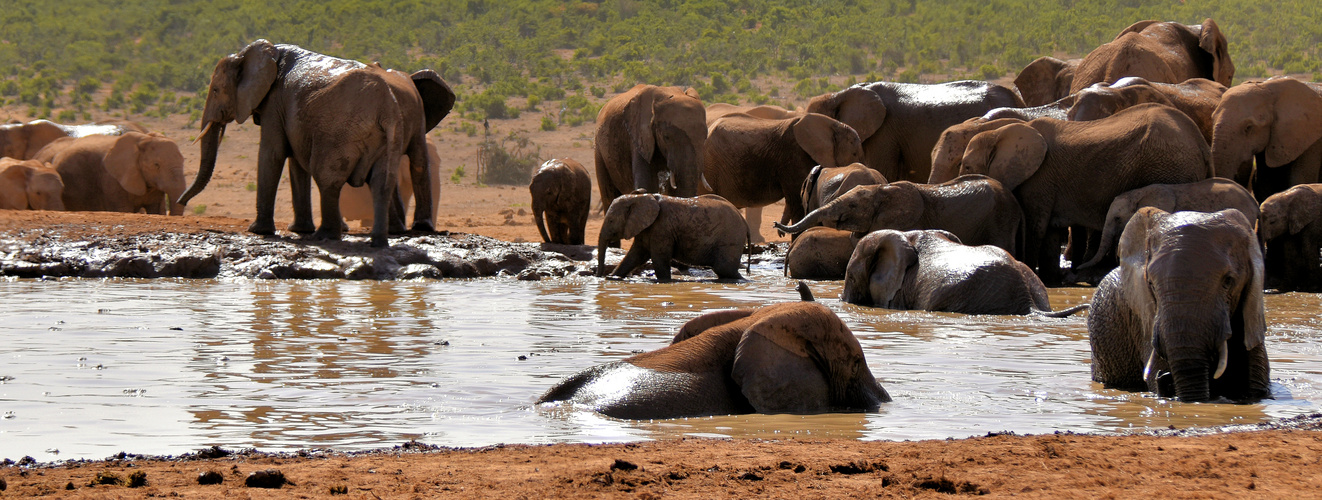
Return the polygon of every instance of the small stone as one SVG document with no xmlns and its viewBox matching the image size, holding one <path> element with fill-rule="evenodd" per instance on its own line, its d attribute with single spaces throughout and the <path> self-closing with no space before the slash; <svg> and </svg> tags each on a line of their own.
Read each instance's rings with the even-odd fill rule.
<svg viewBox="0 0 1322 500">
<path fill-rule="evenodd" d="M 520 361 L 524 361 L 527 360 L 527 356 L 523 355 L 519 355 L 517 359 Z"/>
<path fill-rule="evenodd" d="M 611 470 L 615 470 L 630 471 L 637 469 L 638 467 L 637 465 L 628 461 L 621 459 L 616 459 L 610 467 Z"/>
<path fill-rule="evenodd" d="M 246 487 L 277 489 L 281 487 L 288 482 L 282 472 L 276 469 L 266 469 L 268 470 L 256 471 L 249 474 L 245 481 Z"/>
<path fill-rule="evenodd" d="M 197 479 L 198 485 L 214 485 L 223 483 L 224 478 L 221 473 L 214 471 L 207 471 L 199 474 Z"/>
</svg>

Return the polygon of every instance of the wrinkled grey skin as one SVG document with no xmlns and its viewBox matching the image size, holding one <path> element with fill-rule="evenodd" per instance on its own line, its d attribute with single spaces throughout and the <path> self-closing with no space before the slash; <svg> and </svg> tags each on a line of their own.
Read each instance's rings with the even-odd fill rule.
<svg viewBox="0 0 1322 500">
<path fill-rule="evenodd" d="M 888 183 L 887 179 L 878 172 L 860 163 L 854 163 L 839 167 L 824 167 L 820 165 L 813 168 L 803 182 L 800 196 L 803 202 L 804 215 L 837 198 L 855 187 L 865 185 L 884 185 Z"/>
<path fill-rule="evenodd" d="M 1269 398 L 1270 369 L 1265 346 L 1265 322 L 1263 304 L 1263 260 L 1249 220 L 1238 211 L 1168 213 L 1151 207 L 1140 210 L 1126 226 L 1119 247 L 1121 264 L 1102 281 L 1094 295 L 1088 325 L 1092 358 L 1092 379 L 1110 388 L 1150 391 L 1189 402 L 1226 398 L 1237 402 Z"/>
<path fill-rule="evenodd" d="M 861 347 L 849 328 L 828 308 L 814 302 L 780 303 L 762 308 L 709 312 L 686 323 L 668 347 L 584 370 L 557 384 L 538 399 L 537 404 L 564 401 L 587 407 L 611 417 L 630 419 L 658 419 L 752 413 L 810 414 L 828 412 L 872 412 L 891 399 L 867 367 Z"/>
<path fill-rule="evenodd" d="M 706 111 L 695 90 L 676 87 L 662 87 L 640 84 L 612 98 L 603 105 L 597 117 L 598 126 L 594 143 L 595 170 L 602 211 L 606 210 L 615 198 L 638 189 L 651 193 L 661 193 L 682 197 L 696 196 L 704 167 L 704 153 L 707 136 Z M 660 180 L 663 173 L 668 177 L 665 183 Z"/>
<path fill-rule="evenodd" d="M 805 216 L 802 221 L 791 226 L 776 225 L 782 232 L 798 233 L 817 225 L 855 232 L 858 236 L 882 229 L 905 230 L 938 229 L 951 232 L 961 240 L 973 245 L 994 245 L 1014 254 L 1019 250 L 1023 216 L 1013 194 L 994 179 L 980 175 L 963 176 L 938 185 L 918 184 L 904 181 L 881 185 L 859 186 Z"/>
<path fill-rule="evenodd" d="M 585 229 L 590 210 L 591 180 L 585 166 L 572 159 L 550 159 L 542 165 L 530 181 L 529 189 L 534 220 L 544 241 L 550 243 L 580 245 L 585 244 Z"/>
<path fill-rule="evenodd" d="M 1072 94 L 1071 89 L 1075 70 L 1082 59 L 1061 60 L 1050 56 L 1044 56 L 1036 59 L 1019 72 L 1014 81 L 1015 88 L 1021 96 L 1026 106 L 1033 107 L 1048 105 Z"/>
<path fill-rule="evenodd" d="M 598 276 L 606 275 L 605 252 L 609 242 L 629 239 L 633 240 L 627 253 L 611 274 L 622 279 L 650 260 L 658 282 L 670 282 L 672 260 L 691 266 L 710 266 L 720 279 L 742 279 L 739 269 L 741 256 L 748 247 L 749 237 L 743 218 L 732 204 L 717 195 L 701 195 L 690 199 L 636 192 L 615 198 L 605 215 L 599 235 L 598 252 Z"/>
<path fill-rule="evenodd" d="M 906 231 L 881 230 L 870 233 L 859 242 L 849 260 L 841 301 L 854 304 L 902 310 L 920 310 L 976 314 L 1022 315 L 1050 310 L 1046 287 L 1027 266 L 1015 260 L 1004 250 L 990 245 L 966 246 L 950 233 L 942 231 Z M 1060 314 L 1069 314 L 1079 309 L 1073 308 Z"/>
<path fill-rule="evenodd" d="M 1322 245 L 1322 184 L 1298 184 L 1263 201 L 1257 228 L 1259 239 L 1266 247 L 1266 262 L 1267 286 L 1282 291 L 1298 291 L 1315 292 L 1322 291 L 1322 259 L 1319 255 L 1319 249 Z"/>
<path fill-rule="evenodd" d="M 785 272 L 787 276 L 797 279 L 822 280 L 839 280 L 844 278 L 847 265 L 860 237 L 851 232 L 818 226 L 806 230 L 793 239 L 785 257 Z"/>
<path fill-rule="evenodd" d="M 845 123 L 854 129 L 862 141 L 865 165 L 877 170 L 888 180 L 922 182 L 929 177 L 932 148 L 946 128 L 1000 107 L 1023 107 L 1024 103 L 1014 91 L 991 83 L 980 81 L 957 81 L 940 84 L 910 84 L 890 82 L 861 83 L 840 91 L 815 97 L 808 103 L 807 112 L 822 114 Z"/>
<path fill-rule="evenodd" d="M 1074 97 L 1074 103 L 1068 108 L 1065 119 L 1076 121 L 1090 121 L 1107 117 L 1129 107 L 1144 103 L 1164 104 L 1180 110 L 1192 119 L 1210 146 L 1213 138 L 1213 114 L 1227 88 L 1222 84 L 1201 78 L 1190 79 L 1180 83 L 1151 82 L 1139 77 L 1126 77 L 1112 84 L 1098 83 L 1080 91 Z"/>
</svg>

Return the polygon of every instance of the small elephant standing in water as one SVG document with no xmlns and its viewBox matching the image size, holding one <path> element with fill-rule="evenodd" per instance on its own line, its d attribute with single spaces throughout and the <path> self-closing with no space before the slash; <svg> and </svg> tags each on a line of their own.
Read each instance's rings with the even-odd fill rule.
<svg viewBox="0 0 1322 500">
<path fill-rule="evenodd" d="M 966 246 L 951 234 L 941 230 L 907 231 L 882 230 L 870 233 L 859 241 L 848 263 L 841 300 L 848 303 L 901 310 L 921 310 L 970 314 L 1024 315 L 1034 313 L 1052 316 L 1067 316 L 1087 306 L 1080 306 L 1052 313 L 1045 286 L 1027 266 L 1015 260 L 1004 250 L 992 245 Z"/>
<path fill-rule="evenodd" d="M 64 210 L 62 195 L 65 186 L 58 172 L 48 164 L 33 160 L 18 160 L 11 158 L 0 158 L 0 209 L 17 210 L 51 210 L 60 211 Z"/>
<path fill-rule="evenodd" d="M 625 277 L 651 259 L 658 283 L 671 281 L 670 268 L 672 260 L 692 266 L 709 266 L 721 279 L 742 279 L 739 270 L 740 258 L 749 242 L 749 233 L 742 217 L 736 208 L 726 200 L 716 195 L 703 195 L 693 198 L 679 198 L 637 191 L 633 194 L 618 197 L 612 202 L 605 215 L 599 237 L 598 254 L 598 276 L 605 276 L 605 250 L 611 242 L 623 239 L 634 239 L 629 250 L 611 274 L 617 277 Z"/>
<path fill-rule="evenodd" d="M 632 419 L 658 419 L 752 413 L 774 413 L 871 412 L 892 399 L 869 370 L 860 345 L 848 327 L 829 308 L 813 302 L 780 303 L 761 308 L 709 312 L 686 323 L 668 347 L 584 370 L 557 384 L 538 399 L 538 403 L 565 401 L 586 406 L 609 417 Z"/>
<path fill-rule="evenodd" d="M 1268 286 L 1284 291 L 1307 291 L 1314 292 L 1322 290 L 1322 258 L 1318 252 L 1322 244 L 1322 184 L 1299 184 L 1269 197 L 1263 202 L 1257 228 L 1259 239 L 1266 247 L 1266 267 Z"/>
<path fill-rule="evenodd" d="M 809 229 L 801 233 L 791 242 L 785 258 L 785 274 L 792 278 L 814 280 L 839 280 L 844 278 L 848 262 L 859 240 L 858 236 L 851 232 L 818 226 Z"/>
<path fill-rule="evenodd" d="M 1168 213 L 1148 206 L 1133 216 L 1122 233 L 1119 249 L 1121 265 L 1107 275 L 1094 294 L 1088 325 L 1092 355 L 1092 379 L 1114 389 L 1153 391 L 1163 397 L 1175 396 L 1184 402 L 1205 401 L 1219 397 L 1240 401 L 1270 397 L 1269 382 L 1270 369 L 1265 347 L 1265 318 L 1263 298 L 1263 261 L 1251 222 L 1235 209 L 1213 213 L 1193 212 Z"/>
<path fill-rule="evenodd" d="M 543 240 L 548 243 L 582 245 L 585 241 L 585 230 L 590 210 L 591 180 L 585 167 L 574 159 L 565 158 L 549 160 L 542 165 L 532 178 L 529 186 L 533 216 Z"/>
</svg>

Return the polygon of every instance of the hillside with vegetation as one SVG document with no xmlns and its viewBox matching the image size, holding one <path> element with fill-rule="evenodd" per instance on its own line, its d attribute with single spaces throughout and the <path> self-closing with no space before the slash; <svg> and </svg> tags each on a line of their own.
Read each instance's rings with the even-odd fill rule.
<svg viewBox="0 0 1322 500">
<path fill-rule="evenodd" d="M 87 118 L 92 107 L 126 116 L 186 114 L 195 120 L 203 101 L 196 92 L 205 87 L 216 61 L 258 37 L 403 70 L 434 68 L 455 86 L 460 95 L 458 108 L 471 135 L 475 121 L 511 117 L 544 101 L 560 101 L 558 122 L 572 124 L 593 120 L 600 97 L 640 82 L 694 86 L 707 101 L 764 102 L 779 96 L 780 88 L 761 88 L 754 82 L 775 78 L 799 98 L 814 95 L 859 80 L 935 81 L 962 78 L 995 78 L 1012 74 L 1039 55 L 1081 56 L 1137 20 L 1154 19 L 1198 23 L 1208 16 L 1217 20 L 1229 41 L 1239 80 L 1283 72 L 1318 75 L 1322 28 L 1322 3 L 1311 0 L 1063 1 L 1031 0 L 734 0 L 613 0 L 591 1 L 519 0 L 305 0 L 286 2 L 243 0 L 140 0 L 118 3 L 95 0 L 11 0 L 0 12 L 0 96 L 6 105 L 28 105 L 29 115 L 69 121 Z"/>
</svg>

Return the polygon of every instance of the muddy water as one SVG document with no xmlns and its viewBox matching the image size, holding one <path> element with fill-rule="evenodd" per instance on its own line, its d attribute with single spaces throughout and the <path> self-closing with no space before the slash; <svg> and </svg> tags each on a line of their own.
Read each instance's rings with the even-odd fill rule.
<svg viewBox="0 0 1322 500">
<path fill-rule="evenodd" d="M 0 458 L 103 458 L 119 451 L 160 454 L 184 452 L 211 445 L 279 450 L 326 447 L 348 450 L 387 447 L 412 439 L 449 446 L 525 443 L 626 441 L 690 435 L 751 437 L 828 436 L 867 439 L 921 439 L 981 435 L 989 432 L 1130 431 L 1159 427 L 1251 423 L 1316 411 L 1322 395 L 1322 295 L 1274 294 L 1267 299 L 1274 400 L 1252 405 L 1186 404 L 1102 388 L 1089 380 L 1089 355 L 1084 318 L 1040 319 L 887 311 L 844 305 L 838 301 L 839 281 L 813 284 L 817 296 L 839 313 L 861 339 L 871 369 L 896 400 L 877 413 L 809 416 L 737 416 L 641 422 L 620 421 L 566 407 L 533 407 L 532 402 L 556 381 L 583 368 L 666 345 L 680 324 L 706 310 L 795 300 L 791 283 L 770 270 L 755 271 L 756 281 L 741 284 L 608 282 L 593 279 L 522 282 L 507 280 L 440 281 L 128 280 L 0 280 Z M 1052 303 L 1058 308 L 1089 300 L 1091 289 L 1054 289 Z"/>
</svg>

